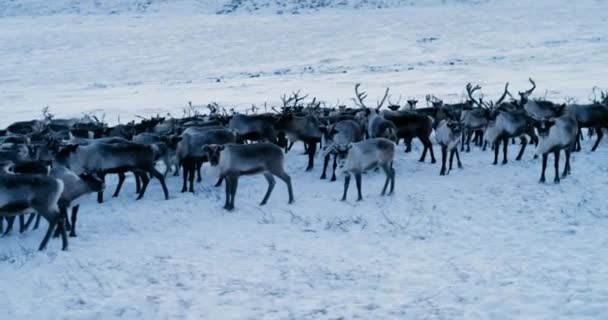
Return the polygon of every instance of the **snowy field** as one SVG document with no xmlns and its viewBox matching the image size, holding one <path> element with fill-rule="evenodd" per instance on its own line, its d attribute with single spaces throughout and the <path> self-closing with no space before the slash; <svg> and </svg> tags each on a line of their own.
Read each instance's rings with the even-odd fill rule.
<svg viewBox="0 0 608 320">
<path fill-rule="evenodd" d="M 279 180 L 267 206 L 257 206 L 267 185 L 261 176 L 241 179 L 233 213 L 222 210 L 224 192 L 206 170 L 195 194 L 180 194 L 181 178 L 168 178 L 171 199 L 164 202 L 159 184 L 153 180 L 144 200 L 135 202 L 134 181 L 129 177 L 121 195 L 98 206 L 91 197 L 80 207 L 79 236 L 71 239 L 69 252 L 61 252 L 59 241 L 53 240 L 45 252 L 35 251 L 44 233 L 39 230 L 0 239 L 0 319 L 446 319 L 604 319 L 608 313 L 608 279 L 607 142 L 592 154 L 590 140 L 583 141 L 584 152 L 573 154 L 572 174 L 559 185 L 537 183 L 541 169 L 530 146 L 521 162 L 492 166 L 492 154 L 475 148 L 461 157 L 465 167 L 440 178 L 438 164 L 418 163 L 421 147 L 416 143 L 413 153 L 397 152 L 395 196 L 379 197 L 383 175 L 372 171 L 363 177 L 363 202 L 355 202 L 356 189 L 352 185 L 348 202 L 339 202 L 343 182 L 319 181 L 322 159 L 317 156 L 314 172 L 303 172 L 307 162 L 300 144 L 287 155 L 287 171 L 292 177 L 297 202 L 288 206 L 285 185 Z M 607 87 L 608 45 L 608 2 L 604 1 L 449 1 L 380 9 L 328 9 L 296 15 L 276 15 L 274 11 L 221 15 L 178 8 L 108 14 L 75 15 L 70 11 L 48 16 L 35 11 L 23 13 L 1 1 L 0 44 L 0 128 L 14 121 L 39 117 L 45 105 L 58 116 L 78 116 L 91 111 L 114 123 L 142 115 L 170 113 L 179 116 L 189 100 L 200 105 L 212 101 L 238 108 L 277 101 L 281 94 L 299 89 L 332 103 L 351 99 L 355 82 L 362 82 L 373 100 L 389 85 L 394 96 L 423 98 L 429 92 L 450 101 L 460 101 L 465 83 L 479 82 L 489 96 L 496 97 L 507 80 L 515 90 L 524 88 L 529 75 L 540 85 L 535 94 L 557 100 L 571 97 L 586 103 L 593 86 Z M 117 181 L 108 180 L 108 195 Z M 513 160 L 517 150 L 511 146 L 509 160 Z M 552 182 L 553 172 L 549 165 L 547 180 Z"/>
</svg>

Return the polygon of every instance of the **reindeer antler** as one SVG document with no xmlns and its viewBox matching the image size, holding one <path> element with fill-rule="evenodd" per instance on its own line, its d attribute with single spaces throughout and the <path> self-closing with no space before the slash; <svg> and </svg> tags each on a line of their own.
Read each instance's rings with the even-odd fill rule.
<svg viewBox="0 0 608 320">
<path fill-rule="evenodd" d="M 377 108 L 375 109 L 379 110 L 384 104 L 387 99 L 389 91 L 390 88 L 387 87 L 384 95 L 381 101 L 379 102 L 377 102 Z"/>
<path fill-rule="evenodd" d="M 531 82 L 532 86 L 532 88 L 524 92 L 519 92 L 520 96 L 522 96 L 522 98 L 526 98 L 527 99 L 532 93 L 535 90 L 536 86 L 536 85 L 532 78 L 529 78 L 529 82 Z"/>
<path fill-rule="evenodd" d="M 501 104 L 507 95 L 507 93 L 510 97 L 510 94 L 508 90 L 509 83 L 508 81 L 505 85 L 504 92 L 503 94 L 496 103 L 495 105 L 497 105 Z"/>
<path fill-rule="evenodd" d="M 359 93 L 359 88 L 361 85 L 361 83 L 357 83 L 355 86 L 355 91 L 357 100 L 355 100 L 355 98 L 352 99 L 358 107 L 363 108 L 367 108 L 363 101 L 366 97 L 367 99 L 367 94 L 364 92 Z M 357 101 L 358 99 L 358 103 Z"/>
<path fill-rule="evenodd" d="M 469 83 L 466 85 L 466 89 L 469 99 L 478 106 L 481 107 L 483 107 L 481 102 L 476 100 L 477 99 L 473 98 L 473 93 L 476 91 L 481 89 L 481 86 L 477 85 L 474 88 L 471 83 Z"/>
</svg>

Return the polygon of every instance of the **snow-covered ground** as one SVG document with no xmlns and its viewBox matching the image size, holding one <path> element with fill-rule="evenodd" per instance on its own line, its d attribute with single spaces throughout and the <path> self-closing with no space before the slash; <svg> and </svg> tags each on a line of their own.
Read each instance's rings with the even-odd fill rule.
<svg viewBox="0 0 608 320">
<path fill-rule="evenodd" d="M 42 254 L 35 250 L 43 235 L 41 230 L 0 239 L 0 307 L 2 318 L 151 319 L 158 318 L 261 319 L 603 319 L 608 312 L 608 277 L 607 146 L 604 142 L 595 154 L 585 139 L 584 151 L 573 156 L 573 175 L 558 184 L 537 185 L 540 167 L 530 147 L 522 161 L 492 167 L 492 154 L 475 149 L 462 157 L 465 168 L 440 178 L 438 164 L 419 163 L 420 146 L 411 154 L 398 153 L 396 194 L 389 198 L 379 197 L 383 176 L 373 171 L 364 176 L 364 202 L 356 202 L 354 185 L 347 203 L 338 201 L 343 183 L 319 181 L 321 158 L 317 158 L 314 173 L 305 173 L 306 157 L 301 154 L 301 146 L 287 155 L 287 169 L 295 183 L 296 203 L 288 206 L 285 186 L 279 181 L 267 207 L 258 207 L 266 185 L 261 176 L 241 179 L 234 212 L 222 211 L 223 191 L 207 173 L 194 194 L 180 194 L 181 178 L 168 178 L 171 200 L 163 201 L 159 185 L 154 180 L 144 200 L 135 202 L 133 180 L 128 180 L 121 196 L 98 206 L 91 198 L 81 206 L 78 238 L 70 239 L 70 250 L 62 253 L 56 240 Z M 372 99 L 388 85 L 396 96 L 422 98 L 427 92 L 457 102 L 467 81 L 479 82 L 489 96 L 499 94 L 505 81 L 522 89 L 530 75 L 540 84 L 536 94 L 559 100 L 570 96 L 586 102 L 593 86 L 605 86 L 605 70 L 608 63 L 608 3 L 604 1 L 515 1 L 450 1 L 440 4 L 377 10 L 328 10 L 300 15 L 248 14 L 221 15 L 192 13 L 182 10 L 83 15 L 1 14 L 0 31 L 0 126 L 37 116 L 46 104 L 60 117 L 95 112 L 114 122 L 142 115 L 170 112 L 179 116 L 187 101 L 203 104 L 211 100 L 237 107 L 276 101 L 281 94 L 300 88 L 329 102 L 349 101 L 355 82 L 363 82 Z M 108 189 L 113 191 L 115 180 L 109 180 Z M 554 177 L 548 168 L 548 182 Z"/>
</svg>

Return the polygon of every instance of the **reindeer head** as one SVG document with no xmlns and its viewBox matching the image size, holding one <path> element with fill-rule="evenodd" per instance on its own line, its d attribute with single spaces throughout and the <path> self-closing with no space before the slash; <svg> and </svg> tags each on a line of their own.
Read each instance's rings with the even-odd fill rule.
<svg viewBox="0 0 608 320">
<path fill-rule="evenodd" d="M 544 137 L 548 136 L 551 128 L 555 123 L 556 122 L 552 119 L 542 119 L 544 120 L 539 120 L 535 121 L 535 126 L 537 129 L 538 133 L 540 137 Z"/>
<path fill-rule="evenodd" d="M 218 165 L 220 159 L 220 155 L 222 151 L 226 148 L 222 145 L 212 144 L 210 145 L 206 145 L 202 147 L 203 151 L 206 155 L 209 160 L 211 166 L 215 166 Z"/>
<path fill-rule="evenodd" d="M 82 181 L 85 182 L 89 189 L 94 192 L 100 192 L 104 190 L 105 188 L 105 184 L 103 180 L 99 178 L 96 174 L 89 172 L 85 172 L 79 175 L 79 176 Z"/>
</svg>

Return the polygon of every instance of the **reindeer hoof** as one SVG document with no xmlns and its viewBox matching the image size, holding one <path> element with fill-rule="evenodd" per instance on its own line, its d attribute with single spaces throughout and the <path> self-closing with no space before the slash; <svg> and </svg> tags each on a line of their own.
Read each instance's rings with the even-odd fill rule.
<svg viewBox="0 0 608 320">
<path fill-rule="evenodd" d="M 77 237 L 77 234 L 73 233 L 71 233 L 70 232 L 69 237 Z"/>
<path fill-rule="evenodd" d="M 557 176 L 554 180 L 554 184 L 559 184 L 560 182 L 559 176 L 558 178 Z"/>
<path fill-rule="evenodd" d="M 434 160 L 431 160 L 431 162 L 432 164 L 436 163 L 436 160 L 432 159 Z"/>
<path fill-rule="evenodd" d="M 259 204 L 259 206 L 263 206 L 267 203 L 264 201 L 263 201 Z"/>
<path fill-rule="evenodd" d="M 539 183 L 545 183 L 545 178 L 544 177 L 540 179 L 539 178 Z"/>
<path fill-rule="evenodd" d="M 320 178 L 321 180 L 325 180 L 326 178 L 325 174 L 324 176 L 323 174 Z"/>
</svg>

